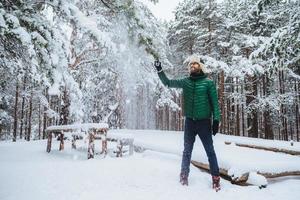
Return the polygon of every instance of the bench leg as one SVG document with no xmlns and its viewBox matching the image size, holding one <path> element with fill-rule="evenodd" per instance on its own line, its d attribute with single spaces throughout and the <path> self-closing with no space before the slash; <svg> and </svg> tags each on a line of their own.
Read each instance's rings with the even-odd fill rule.
<svg viewBox="0 0 300 200">
<path fill-rule="evenodd" d="M 74 135 L 72 138 L 72 149 L 76 149 L 76 139 Z"/>
<path fill-rule="evenodd" d="M 101 154 L 102 154 L 106 155 L 107 153 L 107 140 L 106 139 L 102 139 L 102 149 Z"/>
<path fill-rule="evenodd" d="M 64 149 L 64 135 L 62 132 L 60 135 L 60 142 L 59 151 L 65 150 Z"/>
<path fill-rule="evenodd" d="M 101 137 L 102 143 L 102 150 L 100 154 L 104 154 L 106 157 L 107 153 L 107 131 L 106 130 L 102 130 L 103 134 Z"/>
<path fill-rule="evenodd" d="M 122 157 L 123 151 L 123 143 L 120 141 L 118 141 L 117 150 L 116 157 Z"/>
<path fill-rule="evenodd" d="M 48 135 L 47 146 L 46 150 L 49 154 L 51 150 L 52 140 L 52 134 L 51 131 Z"/>
<path fill-rule="evenodd" d="M 134 147 L 133 145 L 133 141 L 130 141 L 129 146 L 129 155 L 133 155 Z"/>
<path fill-rule="evenodd" d="M 89 138 L 88 153 L 88 159 L 93 158 L 94 158 L 95 147 L 94 142 L 94 136 L 91 132 L 91 134 L 89 134 Z"/>
</svg>

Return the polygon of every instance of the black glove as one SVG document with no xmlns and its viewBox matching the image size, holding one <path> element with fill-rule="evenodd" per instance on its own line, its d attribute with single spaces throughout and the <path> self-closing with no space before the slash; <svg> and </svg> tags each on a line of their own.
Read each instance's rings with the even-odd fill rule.
<svg viewBox="0 0 300 200">
<path fill-rule="evenodd" d="M 219 127 L 219 121 L 217 120 L 213 120 L 212 130 L 212 134 L 215 135 L 218 133 Z"/>
<path fill-rule="evenodd" d="M 161 63 L 159 60 L 156 60 L 154 63 L 154 65 L 155 67 L 158 72 L 162 70 Z"/>
</svg>

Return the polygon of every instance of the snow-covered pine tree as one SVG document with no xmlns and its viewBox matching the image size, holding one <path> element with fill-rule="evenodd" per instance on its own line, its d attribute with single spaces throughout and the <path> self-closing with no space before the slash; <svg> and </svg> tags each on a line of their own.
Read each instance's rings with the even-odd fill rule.
<svg viewBox="0 0 300 200">
<path fill-rule="evenodd" d="M 216 12 L 221 19 L 216 18 L 216 29 L 214 33 L 216 44 L 213 56 L 209 56 L 209 48 L 202 48 L 198 53 L 205 52 L 203 57 L 209 68 L 218 73 L 217 83 L 219 87 L 219 94 L 222 112 L 222 118 L 221 131 L 231 134 L 266 138 L 289 139 L 298 136 L 299 128 L 297 106 L 298 99 L 294 98 L 288 102 L 287 96 L 297 97 L 298 79 L 297 71 L 298 53 L 297 48 L 299 44 L 298 38 L 298 26 L 294 23 L 299 20 L 296 13 L 299 9 L 298 2 L 292 1 L 276 1 L 250 0 L 238 1 L 232 0 L 230 1 L 223 1 L 215 6 Z M 205 38 L 210 34 L 203 32 L 206 27 L 200 24 L 206 21 L 202 11 L 210 6 L 199 6 L 210 1 L 184 1 L 177 9 L 175 21 L 171 23 L 169 31 L 169 39 L 175 64 L 180 65 L 188 53 L 195 53 L 196 43 L 201 43 L 200 47 L 205 47 Z M 185 73 L 185 67 L 174 73 Z M 202 17 L 197 18 L 193 12 Z M 285 72 L 281 73 L 284 67 Z M 194 8 L 198 6 L 199 10 Z"/>
<path fill-rule="evenodd" d="M 298 48 L 299 50 L 299 22 L 300 18 L 299 14 L 299 2 L 290 1 L 288 2 L 280 2 L 274 3 L 277 9 L 275 11 L 270 9 L 273 14 L 269 14 L 268 21 L 274 28 L 268 38 L 261 42 L 259 47 L 251 54 L 253 61 L 263 63 L 266 72 L 265 78 L 268 84 L 266 88 L 266 95 L 260 102 L 263 106 L 263 110 L 265 111 L 267 123 L 265 125 L 266 129 L 265 133 L 267 138 L 273 139 L 275 133 L 277 138 L 279 138 L 287 140 L 293 138 L 293 133 L 295 133 L 299 139 L 299 119 L 297 116 L 299 115 L 297 90 L 299 79 L 299 53 Z M 276 130 L 276 132 L 272 134 L 270 130 Z"/>
<path fill-rule="evenodd" d="M 155 117 L 154 116 L 154 108 L 156 100 L 151 93 L 155 93 L 149 88 L 154 88 L 157 83 L 157 77 L 152 68 L 152 64 L 153 60 L 159 58 L 163 61 L 168 64 L 166 58 L 166 42 L 163 38 L 163 31 L 157 21 L 146 7 L 138 2 L 130 1 L 104 1 L 98 2 L 83 1 L 75 3 L 77 7 L 88 16 L 89 20 L 93 20 L 95 31 L 102 30 L 106 35 L 102 43 L 95 43 L 92 38 L 87 34 L 83 34 L 83 30 L 72 26 L 72 29 L 77 31 L 72 32 L 71 41 L 73 59 L 73 63 L 76 63 L 76 58 L 83 60 L 78 66 L 72 69 L 73 73 L 79 83 L 83 93 L 83 97 L 86 121 L 108 121 L 111 126 L 120 127 L 129 127 L 136 128 L 145 127 L 154 128 Z M 89 61 L 93 62 L 84 62 L 84 60 Z M 75 34 L 78 35 L 72 39 Z M 93 48 L 98 51 L 92 51 Z"/>
<path fill-rule="evenodd" d="M 10 103 L 14 102 L 14 113 L 13 120 L 15 121 L 14 125 L 13 138 L 15 140 L 19 131 L 21 138 L 24 131 L 27 140 L 34 137 L 31 133 L 33 124 L 39 123 L 39 127 L 41 127 L 41 120 L 37 121 L 33 116 L 42 114 L 40 109 L 38 109 L 34 106 L 45 107 L 45 112 L 50 117 L 57 116 L 46 99 L 44 91 L 52 85 L 58 79 L 63 77 L 72 82 L 71 74 L 67 71 L 66 52 L 64 47 L 64 43 L 63 31 L 54 25 L 52 26 L 44 14 L 38 8 L 34 2 L 13 1 L 4 1 L 0 3 L 1 17 L 1 26 L 0 24 L 1 42 L 1 58 L 1 73 L 10 80 L 10 85 L 4 84 L 3 92 L 11 99 Z M 15 85 L 16 91 L 11 90 L 11 85 Z M 40 103 L 34 104 L 33 100 Z M 49 123 L 46 119 L 43 123 Z M 20 99 L 23 100 L 20 106 Z M 21 128 L 18 121 L 21 121 Z M 37 115 L 36 110 L 40 110 Z"/>
</svg>

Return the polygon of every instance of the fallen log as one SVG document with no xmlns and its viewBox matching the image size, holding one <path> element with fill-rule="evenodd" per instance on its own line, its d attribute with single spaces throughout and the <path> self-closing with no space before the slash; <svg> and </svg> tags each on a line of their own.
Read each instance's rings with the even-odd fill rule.
<svg viewBox="0 0 300 200">
<path fill-rule="evenodd" d="M 239 143 L 235 143 L 236 147 L 237 146 L 243 147 L 256 149 L 269 151 L 276 152 L 277 152 L 283 153 L 291 155 L 295 155 L 299 156 L 300 155 L 300 151 L 296 151 L 285 149 L 276 148 L 272 147 L 268 147 L 253 145 Z M 226 146 L 231 144 L 231 142 L 225 141 Z"/>
<path fill-rule="evenodd" d="M 242 175 L 243 176 L 237 177 L 233 177 L 228 174 L 228 170 L 224 169 L 225 168 L 220 168 L 220 176 L 226 180 L 230 181 L 233 184 L 244 186 L 252 185 L 248 183 L 247 183 L 249 176 L 249 172 Z M 287 172 L 273 173 L 261 172 L 257 172 L 258 175 L 261 175 L 265 177 L 266 178 L 276 178 L 290 176 L 300 176 L 300 171 L 285 171 Z M 209 165 L 196 161 L 191 161 L 192 164 L 198 168 L 205 171 L 209 173 Z M 264 186 L 259 186 L 262 187 L 266 187 Z"/>
<path fill-rule="evenodd" d="M 285 171 L 287 172 L 275 173 L 271 173 L 257 172 L 257 174 L 259 174 L 267 178 L 276 178 L 288 176 L 300 176 L 300 171 Z"/>
<path fill-rule="evenodd" d="M 229 181 L 233 184 L 244 186 L 246 186 L 251 185 L 247 183 L 248 178 L 249 174 L 250 173 L 246 173 L 241 176 L 242 177 L 237 177 L 235 178 L 231 176 L 228 174 L 228 170 L 224 169 L 225 168 L 220 168 L 219 171 L 221 177 Z M 202 162 L 194 161 L 192 159 L 191 163 L 198 168 L 205 171 L 209 173 L 210 169 L 208 164 L 200 163 Z"/>
</svg>

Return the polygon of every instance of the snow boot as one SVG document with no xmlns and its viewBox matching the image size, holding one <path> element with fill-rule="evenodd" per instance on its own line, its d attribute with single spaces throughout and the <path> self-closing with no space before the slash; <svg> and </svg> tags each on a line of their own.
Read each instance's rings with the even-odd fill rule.
<svg viewBox="0 0 300 200">
<path fill-rule="evenodd" d="M 180 182 L 183 186 L 184 185 L 188 186 L 188 175 L 184 173 L 181 172 L 180 175 Z"/>
<path fill-rule="evenodd" d="M 212 176 L 212 184 L 213 182 L 212 186 L 214 190 L 216 190 L 217 193 L 221 188 L 220 185 L 220 176 Z"/>
</svg>

